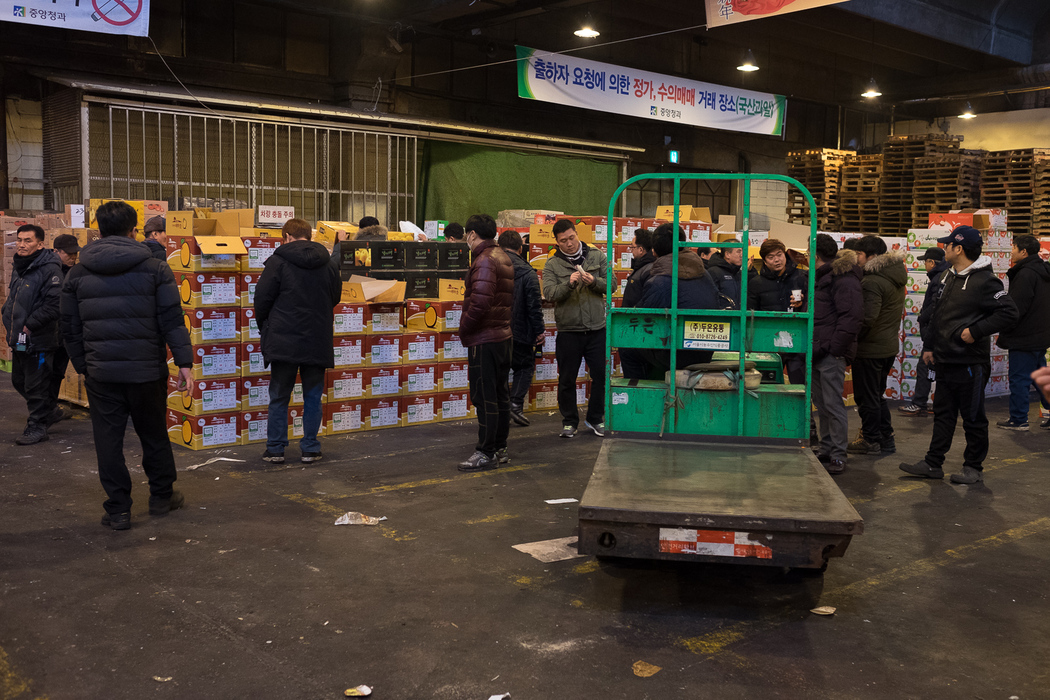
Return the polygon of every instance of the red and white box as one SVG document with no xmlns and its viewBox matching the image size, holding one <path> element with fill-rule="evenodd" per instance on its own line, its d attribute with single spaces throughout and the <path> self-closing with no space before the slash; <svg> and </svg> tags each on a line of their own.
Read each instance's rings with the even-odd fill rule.
<svg viewBox="0 0 1050 700">
<path fill-rule="evenodd" d="M 245 445 L 252 443 L 263 442 L 267 441 L 268 423 L 268 411 L 264 408 L 261 410 L 254 410 L 241 412 L 239 426 L 241 439 L 240 444 Z"/>
<path fill-rule="evenodd" d="M 254 297 L 256 286 L 262 273 L 243 273 L 238 276 L 239 298 L 241 308 L 254 308 Z"/>
<path fill-rule="evenodd" d="M 440 392 L 435 395 L 435 410 L 438 414 L 438 421 L 468 420 L 476 417 L 476 410 L 469 400 L 469 391 L 455 391 L 453 392 Z"/>
<path fill-rule="evenodd" d="M 402 425 L 406 426 L 433 423 L 437 421 L 437 411 L 435 407 L 435 394 L 427 394 L 423 395 L 414 395 L 403 398 L 401 403 L 402 419 Z"/>
<path fill-rule="evenodd" d="M 345 369 L 336 368 L 327 370 L 326 375 L 326 396 L 328 403 L 347 401 L 360 400 L 365 397 L 364 389 L 365 375 L 365 370 L 360 368 L 352 369 Z"/>
<path fill-rule="evenodd" d="M 334 335 L 340 335 L 363 334 L 365 330 L 365 314 L 366 304 L 360 303 L 339 303 L 334 308 Z"/>
<path fill-rule="evenodd" d="M 247 251 L 246 255 L 238 256 L 240 260 L 241 272 L 261 272 L 266 262 L 283 242 L 282 238 L 245 237 L 242 241 Z"/>
<path fill-rule="evenodd" d="M 529 393 L 531 408 L 535 410 L 558 409 L 558 397 L 557 399 L 558 386 L 557 382 L 531 385 Z"/>
<path fill-rule="evenodd" d="M 241 398 L 239 377 L 194 380 L 189 383 L 190 394 L 186 396 L 178 389 L 179 377 L 169 375 L 167 403 L 168 407 L 192 415 L 200 415 L 208 413 L 240 411 Z"/>
<path fill-rule="evenodd" d="M 392 303 L 373 303 L 365 304 L 364 318 L 365 334 L 386 334 L 399 333 L 404 330 L 403 316 L 404 312 L 404 304 L 400 302 Z"/>
<path fill-rule="evenodd" d="M 261 348 L 261 343 L 257 342 L 250 342 L 240 344 L 240 373 L 242 377 L 261 375 L 268 375 L 270 372 L 270 365 L 265 363 Z"/>
<path fill-rule="evenodd" d="M 437 361 L 437 344 L 440 333 L 430 331 L 410 331 L 403 334 L 402 345 L 403 363 L 433 363 Z"/>
<path fill-rule="evenodd" d="M 437 369 L 439 365 L 434 363 L 402 365 L 402 394 L 407 395 L 433 393 L 439 390 Z"/>
<path fill-rule="evenodd" d="M 243 377 L 239 379 L 241 404 L 240 402 L 240 411 L 245 412 L 264 410 L 269 406 L 269 393 L 270 375 L 263 375 Z"/>
<path fill-rule="evenodd" d="M 211 343 L 232 343 L 241 342 L 240 318 L 241 310 L 238 306 L 226 307 L 185 309 L 184 317 L 190 333 L 191 343 L 196 345 Z"/>
<path fill-rule="evenodd" d="M 330 435 L 350 432 L 364 429 L 363 412 L 364 400 L 349 400 L 345 401 L 328 402 L 324 409 L 324 419 L 326 434 Z"/>
<path fill-rule="evenodd" d="M 364 336 L 337 336 L 333 339 L 334 353 L 334 365 L 336 369 L 347 368 L 359 368 L 367 365 L 367 360 Z"/>
<path fill-rule="evenodd" d="M 369 335 L 363 336 L 365 343 L 363 350 L 363 357 L 365 365 L 370 367 L 388 365 L 401 365 L 403 351 L 401 333 L 383 335 Z"/>
<path fill-rule="evenodd" d="M 364 398 L 375 398 L 395 396 L 400 396 L 402 392 L 401 381 L 402 374 L 400 366 L 387 366 L 365 368 L 362 386 L 364 393 Z"/>
<path fill-rule="evenodd" d="M 437 358 L 438 362 L 465 361 L 468 355 L 466 347 L 462 343 L 458 333 L 440 333 L 437 348 Z"/>
<path fill-rule="evenodd" d="M 400 397 L 393 398 L 371 399 L 362 402 L 362 419 L 365 429 L 369 430 L 393 427 L 398 427 L 402 424 L 400 411 L 401 401 Z"/>
<path fill-rule="evenodd" d="M 228 376 L 237 376 L 241 373 L 240 360 L 240 345 L 236 343 L 225 343 L 223 344 L 203 344 L 191 346 L 193 361 L 191 371 L 194 379 L 209 379 Z M 179 369 L 175 365 L 169 349 L 168 366 L 169 374 L 177 375 Z"/>
<path fill-rule="evenodd" d="M 445 392 L 463 390 L 469 389 L 468 366 L 467 361 L 460 361 L 456 362 L 438 363 L 436 375 L 437 390 Z"/>
<path fill-rule="evenodd" d="M 193 308 L 224 306 L 238 306 L 240 301 L 239 284 L 240 275 L 236 273 L 222 272 L 194 272 L 174 271 L 175 280 L 179 290 L 181 305 Z"/>
<path fill-rule="evenodd" d="M 240 312 L 239 330 L 240 334 L 240 342 L 244 343 L 249 342 L 261 342 L 261 334 L 257 322 L 254 308 L 242 308 Z"/>
</svg>

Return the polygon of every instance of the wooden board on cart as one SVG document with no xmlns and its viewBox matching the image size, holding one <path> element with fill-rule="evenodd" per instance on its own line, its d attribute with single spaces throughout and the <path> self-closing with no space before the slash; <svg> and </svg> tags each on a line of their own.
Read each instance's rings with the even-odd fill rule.
<svg viewBox="0 0 1050 700">
<path fill-rule="evenodd" d="M 579 507 L 580 528 L 579 549 L 581 553 L 622 557 L 821 568 L 830 556 L 842 556 L 852 536 L 863 532 L 862 519 L 808 448 L 646 440 L 606 439 Z"/>
</svg>

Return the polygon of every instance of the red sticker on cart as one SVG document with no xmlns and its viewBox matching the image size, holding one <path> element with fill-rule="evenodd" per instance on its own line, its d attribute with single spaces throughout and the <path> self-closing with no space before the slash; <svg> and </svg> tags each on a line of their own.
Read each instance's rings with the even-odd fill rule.
<svg viewBox="0 0 1050 700">
<path fill-rule="evenodd" d="M 659 552 L 664 553 L 747 558 L 772 559 L 772 548 L 756 542 L 750 533 L 744 532 L 682 529 L 673 528 L 659 528 Z"/>
</svg>

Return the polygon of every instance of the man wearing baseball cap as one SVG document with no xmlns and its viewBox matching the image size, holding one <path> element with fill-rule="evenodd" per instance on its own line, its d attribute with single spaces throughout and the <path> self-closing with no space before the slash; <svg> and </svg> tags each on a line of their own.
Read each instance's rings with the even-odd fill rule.
<svg viewBox="0 0 1050 700">
<path fill-rule="evenodd" d="M 936 371 L 938 385 L 934 400 L 934 426 L 930 445 L 925 458 L 913 464 L 901 463 L 900 469 L 915 476 L 937 479 L 944 478 L 943 463 L 952 443 L 957 420 L 961 414 L 966 442 L 962 471 L 951 476 L 951 483 L 972 484 L 983 481 L 983 463 L 988 451 L 988 423 L 984 407 L 984 389 L 990 373 L 990 336 L 1015 324 L 1018 318 L 1017 308 L 992 270 L 990 257 L 981 255 L 983 244 L 979 231 L 971 226 L 959 226 L 937 242 L 944 245 L 946 262 L 952 267 L 944 275 L 944 285 L 928 332 L 929 344 L 924 344 L 922 360 Z"/>
<path fill-rule="evenodd" d="M 933 315 L 943 286 L 943 276 L 949 266 L 945 259 L 945 251 L 939 247 L 933 247 L 926 250 L 917 260 L 924 262 L 928 281 L 921 310 L 918 317 L 920 336 L 925 346 L 930 342 L 926 336 Z M 924 416 L 928 414 L 927 406 L 932 384 L 929 374 L 930 370 L 920 357 L 918 362 L 914 394 L 909 402 L 898 407 L 899 413 L 910 416 Z"/>
<path fill-rule="evenodd" d="M 143 228 L 143 233 L 145 237 L 145 243 L 150 250 L 152 257 L 162 261 L 167 261 L 167 248 L 166 221 L 164 216 L 157 215 L 151 218 L 146 222 Z"/>
</svg>

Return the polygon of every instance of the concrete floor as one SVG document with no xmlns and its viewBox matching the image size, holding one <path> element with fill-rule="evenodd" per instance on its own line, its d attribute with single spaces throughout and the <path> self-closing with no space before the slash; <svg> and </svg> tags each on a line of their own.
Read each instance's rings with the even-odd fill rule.
<svg viewBox="0 0 1050 700">
<path fill-rule="evenodd" d="M 993 429 L 986 486 L 968 487 L 905 479 L 896 465 L 924 454 L 931 419 L 896 417 L 898 454 L 853 460 L 838 482 L 865 519 L 866 530 L 821 578 L 750 567 L 595 561 L 589 557 L 544 564 L 511 545 L 574 535 L 575 505 L 547 505 L 545 499 L 581 496 L 600 445 L 595 435 L 559 440 L 557 416 L 534 415 L 533 427 L 511 430 L 512 463 L 497 472 L 465 476 L 453 466 L 471 451 L 474 427 L 463 422 L 324 439 L 325 460 L 306 469 L 297 463 L 269 469 L 259 460 L 260 446 L 197 453 L 175 448 L 187 508 L 162 519 L 148 518 L 144 474 L 137 468 L 132 530 L 114 533 L 99 526 L 103 496 L 97 477 L 86 411 L 53 428 L 50 442 L 27 448 L 11 444 L 24 425 L 24 406 L 3 377 L 0 407 L 0 700 L 87 698 L 336 698 L 351 685 L 368 684 L 379 699 L 481 699 L 508 692 L 516 699 L 761 698 L 1050 698 L 1050 512 L 1050 431 L 1011 433 Z M 348 509 L 389 518 L 377 527 L 334 527 L 333 520 Z M 640 661 L 662 669 L 650 677 L 637 676 L 632 667 Z M 187 469 L 215 455 L 245 460 Z M 1005 400 L 988 406 L 992 421 L 1005 417 Z M 809 613 L 817 604 L 838 607 L 832 618 Z M 137 442 L 129 432 L 129 464 L 137 464 Z"/>
</svg>

